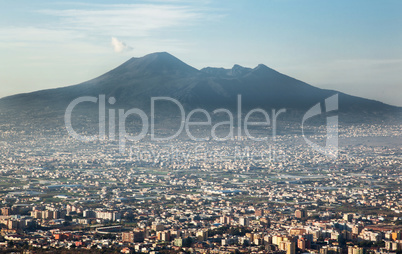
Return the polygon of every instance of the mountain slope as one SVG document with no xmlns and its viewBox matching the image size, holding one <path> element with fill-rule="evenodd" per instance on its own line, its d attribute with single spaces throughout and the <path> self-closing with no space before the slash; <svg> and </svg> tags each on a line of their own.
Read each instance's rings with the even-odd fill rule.
<svg viewBox="0 0 402 254">
<path fill-rule="evenodd" d="M 199 70 L 192 67 L 166 52 L 150 54 L 140 58 L 132 58 L 116 68 L 96 78 L 77 85 L 22 94 L 18 94 L 0 99 L 0 110 L 4 116 L 13 114 L 17 117 L 28 116 L 47 119 L 53 116 L 60 116 L 72 100 L 82 96 L 98 96 L 103 93 L 107 98 L 112 97 L 116 99 L 115 108 L 129 109 L 134 107 L 138 107 L 146 112 L 150 110 L 150 103 L 151 97 L 162 96 L 174 98 L 180 101 L 186 109 L 202 108 L 208 110 L 212 110 L 223 107 L 229 109 L 235 109 L 238 95 L 242 95 L 242 107 L 246 109 L 257 108 L 262 108 L 267 110 L 284 108 L 299 110 L 305 110 L 328 97 L 336 93 L 336 91 L 320 89 L 280 73 L 262 64 L 252 69 L 234 65 L 232 69 L 214 68 L 209 67 Z M 400 112 L 400 108 L 395 107 L 376 101 L 361 98 L 339 93 L 339 107 L 341 111 L 346 112 L 377 114 L 396 111 Z M 83 109 L 91 112 L 97 109 L 96 105 L 87 104 Z"/>
</svg>

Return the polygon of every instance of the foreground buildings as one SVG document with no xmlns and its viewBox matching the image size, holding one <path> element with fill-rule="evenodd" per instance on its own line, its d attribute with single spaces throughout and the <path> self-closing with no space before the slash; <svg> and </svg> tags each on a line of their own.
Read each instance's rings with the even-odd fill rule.
<svg viewBox="0 0 402 254">
<path fill-rule="evenodd" d="M 156 142 L 146 141 L 135 144 L 130 153 L 119 154 L 116 144 L 99 141 L 81 143 L 59 135 L 35 136 L 35 143 L 30 135 L 25 136 L 12 131 L 2 134 L 0 174 L 1 230 L 0 248 L 5 251 L 47 251 L 51 253 L 61 250 L 77 253 L 93 252 L 128 253 L 239 253 L 345 253 L 352 254 L 375 253 L 398 253 L 402 251 L 402 182 L 400 148 L 400 132 L 398 128 L 372 127 L 370 136 L 375 142 L 368 144 L 366 127 L 356 128 L 346 127 L 340 131 L 344 142 L 337 160 L 326 158 L 298 142 L 293 135 L 282 135 L 273 143 L 261 143 L 245 140 L 199 143 L 179 139 L 168 142 Z"/>
</svg>

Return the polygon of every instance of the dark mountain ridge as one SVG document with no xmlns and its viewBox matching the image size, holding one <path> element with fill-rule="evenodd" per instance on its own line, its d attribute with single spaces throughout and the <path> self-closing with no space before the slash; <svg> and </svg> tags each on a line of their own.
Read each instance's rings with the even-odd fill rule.
<svg viewBox="0 0 402 254">
<path fill-rule="evenodd" d="M 77 85 L 10 96 L 0 99 L 0 111 L 3 116 L 12 115 L 17 118 L 23 115 L 41 119 L 60 115 L 72 100 L 82 96 L 97 96 L 104 94 L 107 98 L 114 97 L 116 101 L 115 107 L 127 109 L 136 107 L 148 112 L 149 110 L 151 97 L 160 96 L 175 98 L 187 109 L 201 108 L 208 110 L 213 110 L 219 108 L 235 109 L 238 95 L 242 97 L 242 107 L 246 109 L 259 108 L 267 110 L 285 108 L 289 110 L 303 111 L 331 96 L 338 92 L 331 90 L 321 89 L 280 73 L 262 64 L 254 68 L 247 68 L 235 64 L 232 69 L 216 68 L 209 67 L 198 70 L 190 66 L 166 52 L 150 54 L 140 58 L 132 58 L 116 68 L 96 78 Z M 380 115 L 387 113 L 400 113 L 402 109 L 384 103 L 339 93 L 339 110 L 344 113 L 361 115 L 365 114 Z M 89 111 L 98 109 L 93 106 L 89 105 L 81 109 Z M 165 110 L 169 111 L 168 105 Z"/>
</svg>

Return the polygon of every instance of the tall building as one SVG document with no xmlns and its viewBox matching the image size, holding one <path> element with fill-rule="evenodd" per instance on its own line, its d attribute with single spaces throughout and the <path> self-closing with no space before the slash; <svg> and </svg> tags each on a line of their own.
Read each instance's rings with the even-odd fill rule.
<svg viewBox="0 0 402 254">
<path fill-rule="evenodd" d="M 1 214 L 7 216 L 11 214 L 11 210 L 10 207 L 4 207 L 2 208 L 1 209 Z"/>
<path fill-rule="evenodd" d="M 264 241 L 263 238 L 254 238 L 254 244 L 258 246 L 261 245 L 263 245 Z"/>
<path fill-rule="evenodd" d="M 31 216 L 35 218 L 36 219 L 42 219 L 42 211 L 38 210 L 33 210 L 35 211 L 31 211 Z"/>
<path fill-rule="evenodd" d="M 280 242 L 284 241 L 283 240 L 283 237 L 279 235 L 274 235 L 272 238 L 272 244 L 277 245 L 279 246 Z"/>
<path fill-rule="evenodd" d="M 160 231 L 158 232 L 157 233 L 157 239 L 161 241 L 170 241 L 170 232 L 168 231 Z"/>
<path fill-rule="evenodd" d="M 198 241 L 206 241 L 208 238 L 208 231 L 206 230 L 201 230 L 197 232 L 196 235 Z"/>
<path fill-rule="evenodd" d="M 143 242 L 146 236 L 146 230 L 144 229 L 134 229 L 133 231 L 127 232 L 123 232 L 122 235 L 122 241 L 125 242 L 133 243 L 136 242 Z"/>
<path fill-rule="evenodd" d="M 152 230 L 157 231 L 163 231 L 165 228 L 163 224 L 157 223 L 153 223 L 152 226 Z"/>
<path fill-rule="evenodd" d="M 253 242 L 254 240 L 254 234 L 252 233 L 246 233 L 245 236 L 250 239 L 250 242 Z"/>
<path fill-rule="evenodd" d="M 364 249 L 362 247 L 354 246 L 349 246 L 348 249 L 348 254 L 364 254 Z"/>
<path fill-rule="evenodd" d="M 306 212 L 303 210 L 299 210 L 299 209 L 295 211 L 295 217 L 299 219 L 307 218 L 306 217 Z"/>
<path fill-rule="evenodd" d="M 94 218 L 96 217 L 96 213 L 94 211 L 90 210 L 84 210 L 83 213 L 83 217 L 86 218 Z"/>
<path fill-rule="evenodd" d="M 296 246 L 294 242 L 292 241 L 287 241 L 285 242 L 286 254 L 295 254 L 296 252 Z"/>
<path fill-rule="evenodd" d="M 264 237 L 264 242 L 268 244 L 272 244 L 272 237 L 273 236 L 267 235 L 265 236 Z"/>
<path fill-rule="evenodd" d="M 183 239 L 181 238 L 176 238 L 174 241 L 174 245 L 180 247 L 182 247 L 183 243 Z"/>
<path fill-rule="evenodd" d="M 239 224 L 243 226 L 247 226 L 245 227 L 249 226 L 249 218 L 247 217 L 240 217 L 239 220 Z"/>
<path fill-rule="evenodd" d="M 264 210 L 263 209 L 259 209 L 255 211 L 255 216 L 260 217 L 264 216 Z"/>
<path fill-rule="evenodd" d="M 352 233 L 356 235 L 360 234 L 361 230 L 362 232 L 363 227 L 360 225 L 355 225 L 354 227 L 353 225 L 352 232 Z"/>
<path fill-rule="evenodd" d="M 297 243 L 299 250 L 300 248 L 303 252 L 306 248 L 306 239 L 304 238 L 299 238 L 298 241 L 298 245 Z"/>
<path fill-rule="evenodd" d="M 392 232 L 391 235 L 391 239 L 395 241 L 398 240 L 402 240 L 402 230 L 396 232 Z"/>
<path fill-rule="evenodd" d="M 353 214 L 347 213 L 343 215 L 343 219 L 346 221 L 351 222 L 353 218 Z"/>
<path fill-rule="evenodd" d="M 111 212 L 112 211 L 96 211 L 95 214 L 96 214 L 96 218 L 98 218 L 106 220 L 113 221 L 120 220 L 121 218 L 121 214 L 119 212 L 115 211 Z"/>
<path fill-rule="evenodd" d="M 60 212 L 61 211 L 56 210 L 54 211 L 53 212 L 53 219 L 59 219 L 61 217 Z"/>
<path fill-rule="evenodd" d="M 42 212 L 42 219 L 44 219 L 49 220 L 54 219 L 53 216 L 53 211 L 47 210 L 43 211 Z"/>
<path fill-rule="evenodd" d="M 397 251 L 400 247 L 398 246 L 398 242 L 389 241 L 385 241 L 385 249 L 389 251 Z"/>
<path fill-rule="evenodd" d="M 220 218 L 220 222 L 221 224 L 225 224 L 229 225 L 231 221 L 231 218 L 228 216 L 223 216 L 221 217 Z"/>
</svg>

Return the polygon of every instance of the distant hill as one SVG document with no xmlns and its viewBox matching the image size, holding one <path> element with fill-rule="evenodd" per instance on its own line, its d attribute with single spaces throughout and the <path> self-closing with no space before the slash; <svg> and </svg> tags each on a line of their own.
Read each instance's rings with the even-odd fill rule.
<svg viewBox="0 0 402 254">
<path fill-rule="evenodd" d="M 390 113 L 401 113 L 401 108 L 385 104 L 381 102 L 348 95 L 340 92 L 318 88 L 278 72 L 262 64 L 254 68 L 246 68 L 235 64 L 232 69 L 216 68 L 209 67 L 199 70 L 192 67 L 166 52 L 153 53 L 140 58 L 132 58 L 116 68 L 98 77 L 80 84 L 61 88 L 51 89 L 10 96 L 0 99 L 0 111 L 3 119 L 18 119 L 22 121 L 27 118 L 38 122 L 51 121 L 55 118 L 62 119 L 63 113 L 70 102 L 75 99 L 82 96 L 98 96 L 103 93 L 107 98 L 114 97 L 116 101 L 114 107 L 128 109 L 135 107 L 149 113 L 151 97 L 160 96 L 170 97 L 178 100 L 187 109 L 201 108 L 208 110 L 213 110 L 219 108 L 236 109 L 237 94 L 242 96 L 242 105 L 243 109 L 260 108 L 267 110 L 285 108 L 289 110 L 303 111 L 320 102 L 334 94 L 339 93 L 339 110 L 345 114 L 350 114 L 351 118 L 357 120 L 352 115 L 363 116 L 367 115 L 380 116 Z M 85 112 L 94 115 L 97 111 L 97 106 L 88 104 L 84 109 L 83 105 L 79 108 Z M 170 110 L 168 106 L 163 109 L 167 112 Z"/>
</svg>

